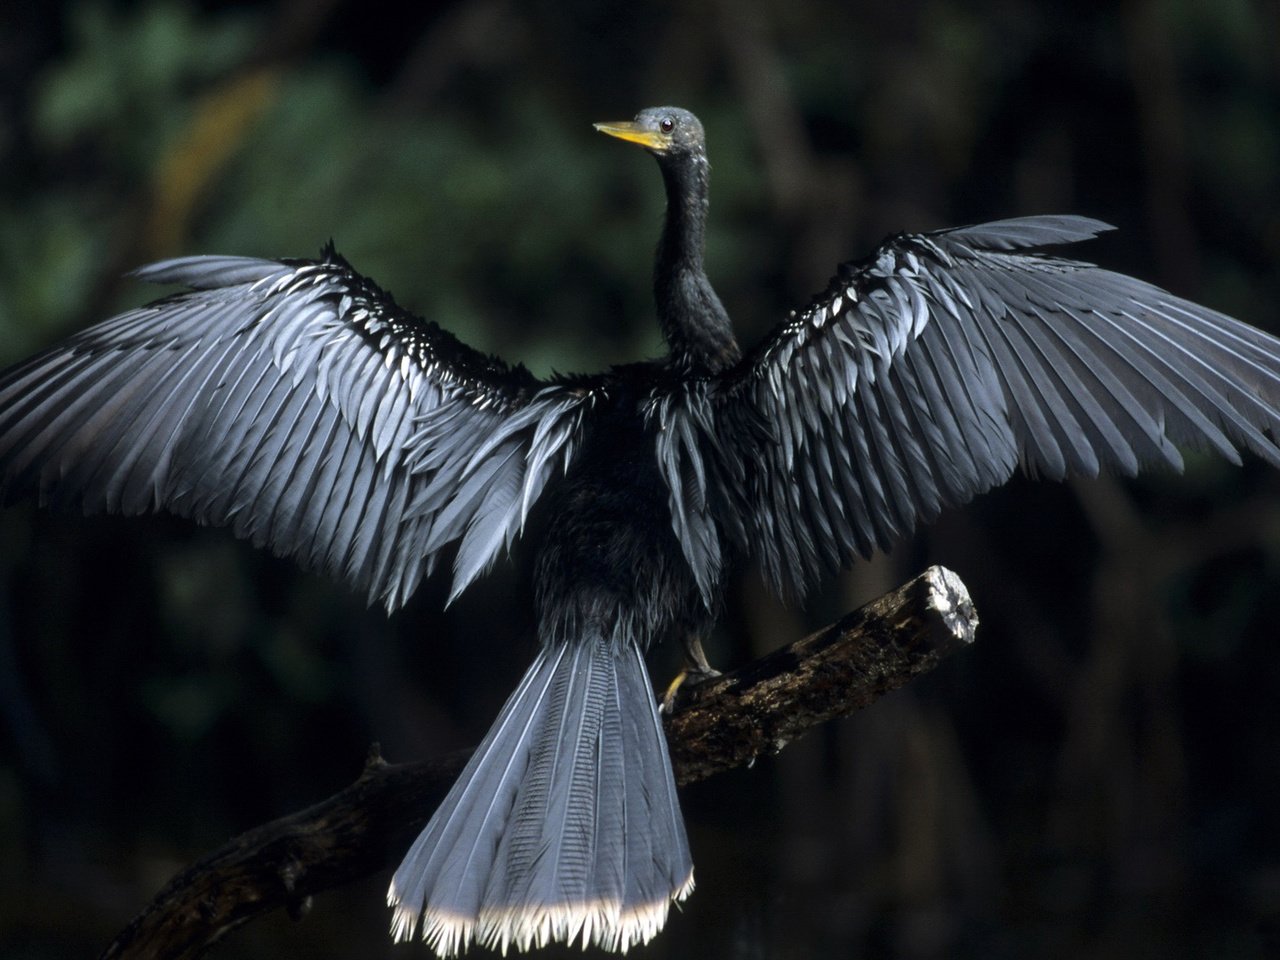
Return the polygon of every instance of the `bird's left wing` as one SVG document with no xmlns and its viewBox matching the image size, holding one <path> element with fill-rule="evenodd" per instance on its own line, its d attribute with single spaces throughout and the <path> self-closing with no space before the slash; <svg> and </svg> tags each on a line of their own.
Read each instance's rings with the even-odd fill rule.
<svg viewBox="0 0 1280 960">
<path fill-rule="evenodd" d="M 1143 462 L 1183 463 L 1174 442 L 1211 448 L 1238 463 L 1237 443 L 1280 467 L 1280 340 L 1128 276 L 1038 253 L 1036 248 L 1091 238 L 1108 225 L 1078 217 L 1032 217 L 928 234 L 892 237 L 869 260 L 844 266 L 827 290 L 728 372 L 654 393 L 649 416 L 658 423 L 657 455 L 670 489 L 675 530 L 705 592 L 720 565 L 720 531 L 758 559 L 775 590 L 799 595 L 818 577 L 890 543 L 940 511 L 1005 481 L 1017 467 L 1052 478 L 1095 475 L 1104 467 L 1132 475 Z"/>
<path fill-rule="evenodd" d="M 447 544 L 458 541 L 453 593 L 461 591 L 517 534 L 528 508 L 556 469 L 566 466 L 593 398 L 589 388 L 539 382 L 526 371 L 474 351 L 434 324 L 411 315 L 329 249 L 319 261 L 282 261 L 229 257 L 191 257 L 161 262 L 137 271 L 142 279 L 191 289 L 100 324 L 0 374 L 0 495 L 40 494 L 41 499 L 123 514 L 162 510 L 218 526 L 341 580 L 394 610 L 408 598 Z"/>
</svg>

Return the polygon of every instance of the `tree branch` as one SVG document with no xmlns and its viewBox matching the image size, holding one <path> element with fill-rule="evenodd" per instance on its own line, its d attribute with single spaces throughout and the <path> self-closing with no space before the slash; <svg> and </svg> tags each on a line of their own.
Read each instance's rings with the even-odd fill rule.
<svg viewBox="0 0 1280 960">
<path fill-rule="evenodd" d="M 681 697 L 665 723 L 678 782 L 690 783 L 774 752 L 816 724 L 854 712 L 937 665 L 943 657 L 971 643 L 978 620 L 962 581 L 945 568 L 933 567 L 913 580 L 812 635 L 699 687 Z M 232 929 L 280 906 L 297 916 L 305 912 L 312 894 L 392 867 L 425 824 L 469 758 L 469 750 L 428 762 L 388 765 L 374 746 L 359 778 L 352 785 L 316 805 L 244 833 L 175 876 L 102 954 L 102 960 L 182 959 L 198 957 Z"/>
</svg>

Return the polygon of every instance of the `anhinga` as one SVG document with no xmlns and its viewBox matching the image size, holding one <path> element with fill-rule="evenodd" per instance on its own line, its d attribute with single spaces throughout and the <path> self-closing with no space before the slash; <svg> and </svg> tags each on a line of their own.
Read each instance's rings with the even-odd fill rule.
<svg viewBox="0 0 1280 960">
<path fill-rule="evenodd" d="M 535 566 L 539 653 L 461 777 L 396 871 L 389 893 L 397 938 L 420 934 L 444 956 L 478 942 L 505 949 L 577 940 L 619 950 L 650 939 L 693 885 L 692 864 L 643 652 L 661 640 L 693 644 L 716 615 L 726 563 L 754 559 L 777 592 L 800 595 L 815 579 L 1009 478 L 1017 467 L 1055 479 L 1113 469 L 1129 475 L 1152 460 L 1181 468 L 1176 442 L 1212 448 L 1236 462 L 1238 444 L 1280 467 L 1280 340 L 1137 280 L 1041 252 L 1110 229 L 1102 222 L 1071 216 L 1033 217 L 888 239 L 870 258 L 842 266 L 826 290 L 744 355 L 702 266 L 709 174 L 702 126 L 689 112 L 664 106 L 599 130 L 644 146 L 659 160 L 668 204 L 655 273 L 656 312 L 670 350 L 663 359 L 545 381 L 468 348 L 437 326 L 407 313 L 329 248 L 318 261 L 189 256 L 142 268 L 140 278 L 190 290 L 116 317 L 0 374 L 0 478 L 9 497 L 35 491 L 43 500 L 131 514 L 160 509 L 216 525 L 340 579 L 394 610 L 452 547 L 455 596 L 513 542 L 536 500 L 549 517 Z"/>
</svg>

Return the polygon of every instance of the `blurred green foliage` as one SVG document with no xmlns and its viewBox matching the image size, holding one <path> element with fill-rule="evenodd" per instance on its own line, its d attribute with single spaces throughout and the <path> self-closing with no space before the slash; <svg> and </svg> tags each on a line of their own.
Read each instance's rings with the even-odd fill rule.
<svg viewBox="0 0 1280 960">
<path fill-rule="evenodd" d="M 47 69 L 32 107 L 33 126 L 42 146 L 54 152 L 92 141 L 111 171 L 143 181 L 154 165 L 156 153 L 182 129 L 194 96 L 203 85 L 214 82 L 241 64 L 251 51 L 262 21 L 242 13 L 203 17 L 189 5 L 167 2 L 121 11 L 101 2 L 68 6 L 66 30 L 73 53 Z"/>
</svg>

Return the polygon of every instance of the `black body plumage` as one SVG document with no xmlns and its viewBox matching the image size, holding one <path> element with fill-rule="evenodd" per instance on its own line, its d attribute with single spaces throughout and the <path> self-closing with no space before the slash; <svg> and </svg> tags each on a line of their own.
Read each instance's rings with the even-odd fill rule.
<svg viewBox="0 0 1280 960">
<path fill-rule="evenodd" d="M 655 271 L 656 313 L 671 350 L 666 358 L 588 376 L 543 380 L 470 349 L 433 324 L 410 315 L 329 249 L 317 262 L 193 256 L 141 269 L 143 280 L 184 285 L 191 291 L 124 313 L 0 374 L 0 479 L 4 493 L 97 511 L 167 510 L 235 533 L 345 582 L 392 610 L 403 603 L 445 550 L 456 545 L 452 592 L 464 590 L 519 533 L 535 500 L 547 511 L 546 535 L 535 556 L 540 653 L 462 776 L 397 870 L 390 891 L 397 937 L 420 932 L 443 955 L 477 941 L 503 948 L 577 939 L 621 950 L 651 937 L 692 885 L 692 867 L 664 740 L 642 654 L 654 643 L 697 638 L 716 613 L 727 563 L 754 558 L 776 591 L 790 594 L 1024 469 L 1053 479 L 1157 462 L 1180 468 L 1176 443 L 1208 447 L 1236 461 L 1240 445 L 1280 467 L 1280 340 L 1131 278 L 1046 254 L 1042 248 L 1085 240 L 1109 227 L 1080 217 L 1034 217 L 889 239 L 867 260 L 842 266 L 827 289 L 744 356 L 702 266 L 708 171 L 701 124 L 684 110 L 660 107 L 600 130 L 645 145 L 660 161 L 669 203 Z"/>
</svg>

